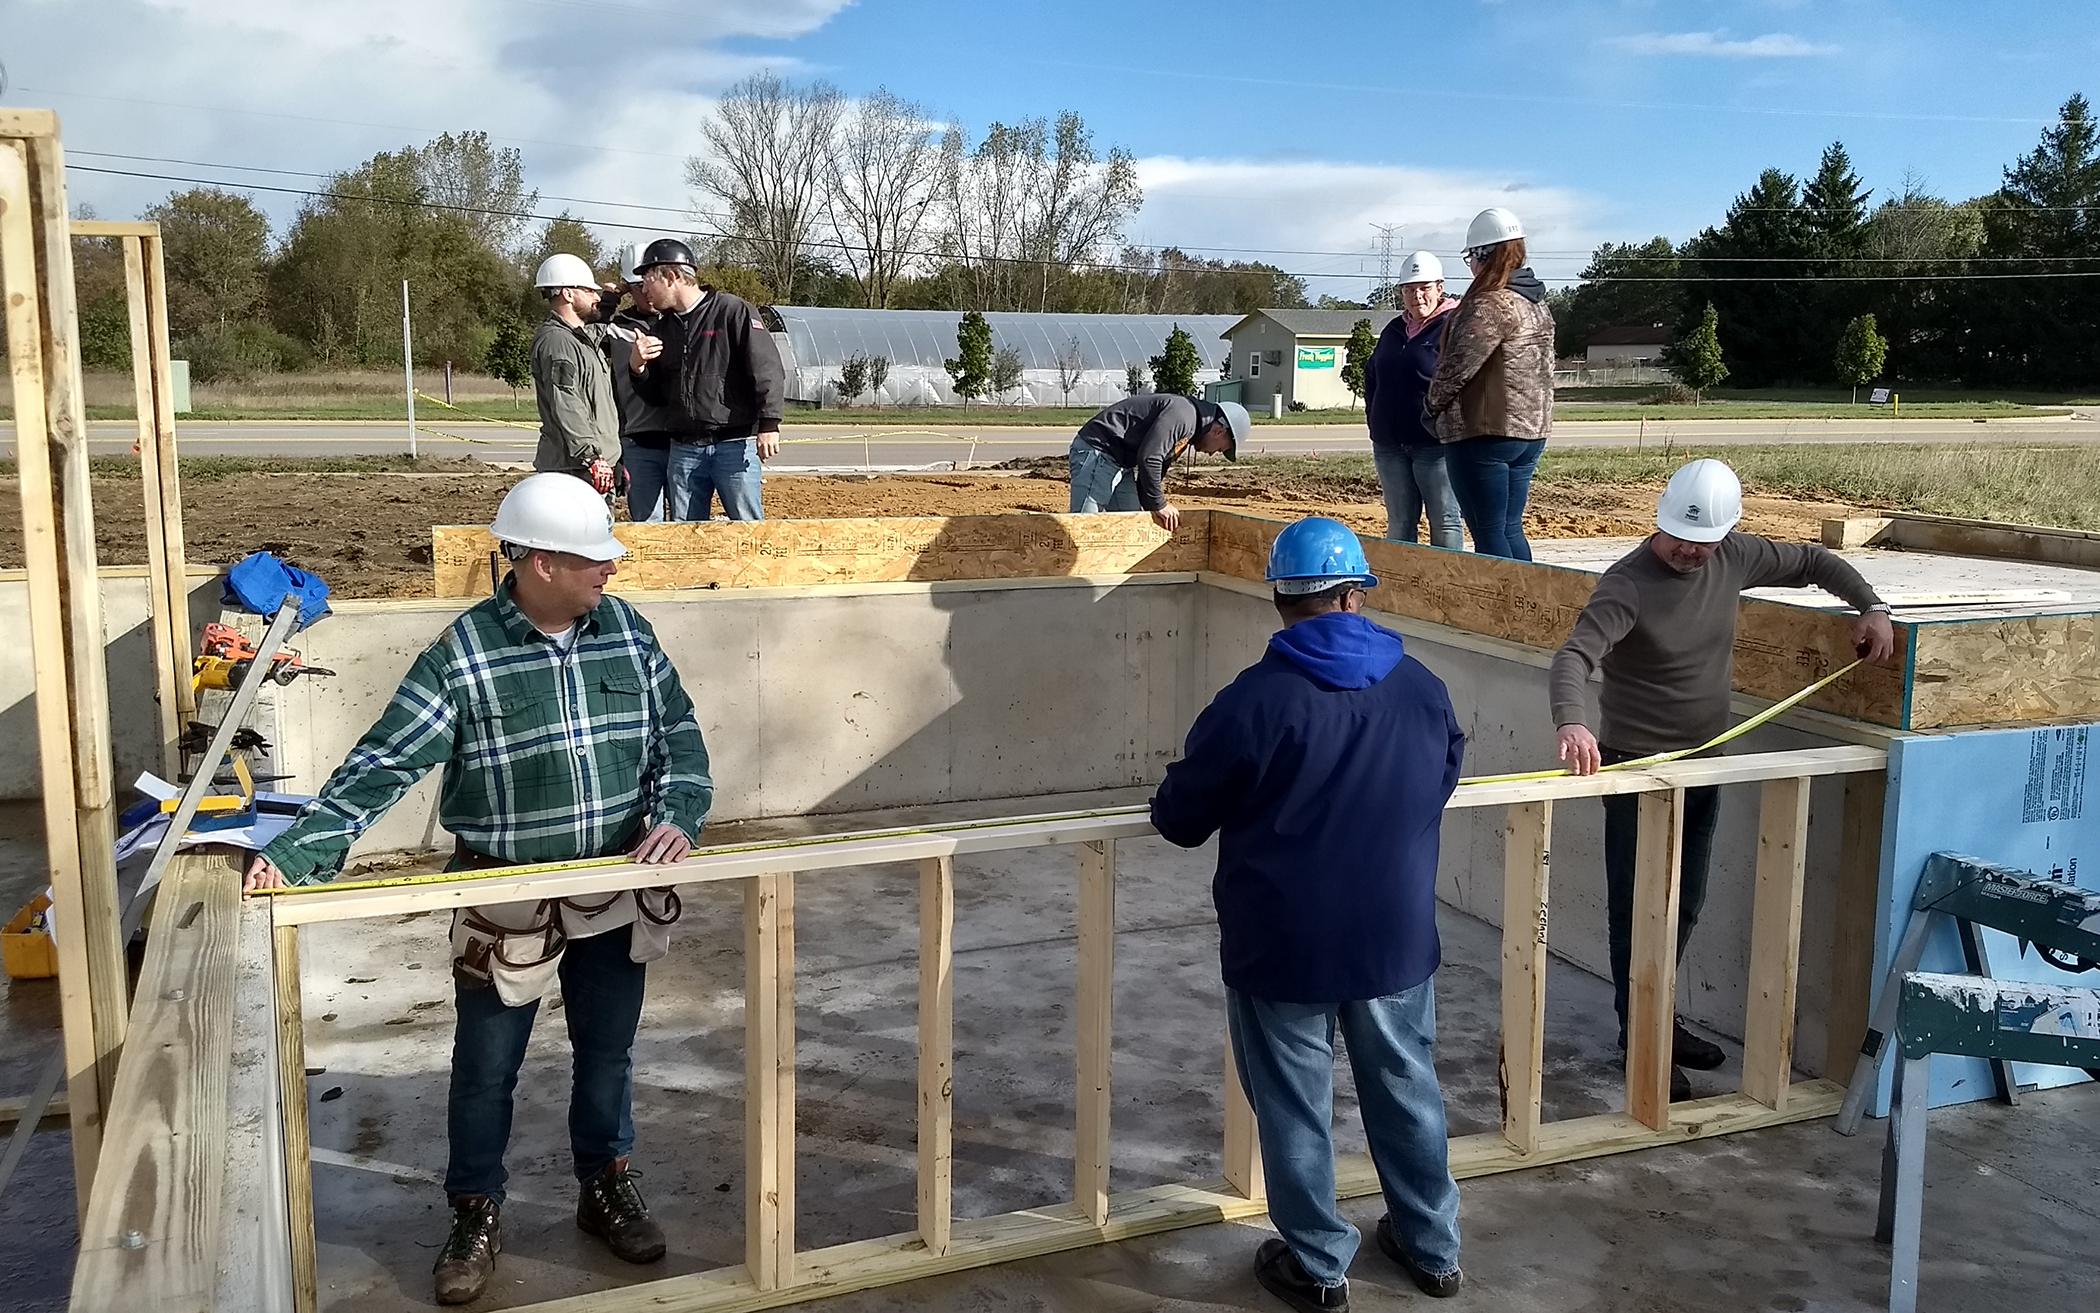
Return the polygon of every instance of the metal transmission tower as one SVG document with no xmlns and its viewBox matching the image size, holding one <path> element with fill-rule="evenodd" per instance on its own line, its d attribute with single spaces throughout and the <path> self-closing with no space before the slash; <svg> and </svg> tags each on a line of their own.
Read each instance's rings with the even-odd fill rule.
<svg viewBox="0 0 2100 1313">
<path fill-rule="evenodd" d="M 1370 224 L 1378 234 L 1376 245 L 1379 257 L 1379 280 L 1368 302 L 1372 309 L 1392 303 L 1393 298 L 1391 287 L 1392 257 L 1395 235 L 1399 230 L 1400 224 Z"/>
</svg>

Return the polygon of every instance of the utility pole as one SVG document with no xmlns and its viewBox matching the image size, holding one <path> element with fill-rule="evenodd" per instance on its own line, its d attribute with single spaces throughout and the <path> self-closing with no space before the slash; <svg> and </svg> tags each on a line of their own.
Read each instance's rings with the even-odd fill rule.
<svg viewBox="0 0 2100 1313">
<path fill-rule="evenodd" d="M 1400 224 L 1370 224 L 1378 234 L 1377 247 L 1379 258 L 1379 281 L 1369 303 L 1372 308 L 1377 308 L 1383 303 L 1389 303 L 1393 297 L 1390 288 L 1391 279 L 1393 243 Z"/>
</svg>

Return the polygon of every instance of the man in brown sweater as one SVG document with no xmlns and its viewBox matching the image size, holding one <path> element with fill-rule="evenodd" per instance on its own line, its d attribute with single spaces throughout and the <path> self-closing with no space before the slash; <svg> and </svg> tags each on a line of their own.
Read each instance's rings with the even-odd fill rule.
<svg viewBox="0 0 2100 1313">
<path fill-rule="evenodd" d="M 1853 567 L 1821 546 L 1778 543 L 1732 530 L 1741 513 L 1741 483 L 1725 463 L 1710 459 L 1691 462 L 1675 473 L 1659 503 L 1656 534 L 1605 571 L 1551 668 L 1550 691 L 1561 761 L 1575 774 L 1594 774 L 1601 765 L 1701 745 L 1725 729 L 1729 714 L 1733 648 L 1740 593 L 1746 588 L 1819 586 L 1857 609 L 1852 636 L 1859 653 L 1877 664 L 1890 661 L 1895 646 L 1887 607 Z M 1622 1049 L 1624 1045 L 1639 796 L 1627 793 L 1603 798 L 1610 955 Z M 1704 901 L 1718 801 L 1717 787 L 1687 789 L 1681 850 L 1678 949 L 1680 960 Z M 1690 1097 L 1683 1068 L 1706 1070 L 1722 1065 L 1723 1051 L 1679 1025 L 1674 1028 L 1672 1098 Z M 1587 682 L 1601 670 L 1601 739 L 1590 730 Z"/>
</svg>

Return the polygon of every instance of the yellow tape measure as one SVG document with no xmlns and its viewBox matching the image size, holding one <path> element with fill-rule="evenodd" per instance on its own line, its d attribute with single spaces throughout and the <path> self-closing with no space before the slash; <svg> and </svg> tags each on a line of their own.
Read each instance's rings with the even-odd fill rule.
<svg viewBox="0 0 2100 1313">
<path fill-rule="evenodd" d="M 629 857 L 619 856 L 533 864 L 493 869 L 430 873 L 299 886 L 282 886 L 259 891 L 274 896 L 295 896 L 303 893 L 410 887 L 608 868 L 629 863 Z M 1014 818 L 944 823 L 697 849 L 711 857 L 741 855 L 799 848 L 813 848 L 871 839 L 915 837 L 974 832 L 1017 824 Z M 1654 755 L 1601 767 L 1606 772 L 1637 769 L 1687 758 L 1718 748 L 1766 724 L 1802 703 L 1863 663 L 1857 659 L 1697 747 Z M 1056 813 L 1026 818 L 1031 824 L 1146 815 L 1149 807 L 1137 806 Z M 1551 779 L 1572 774 L 1564 768 L 1541 771 L 1465 778 L 1459 781 L 1458 788 Z"/>
</svg>

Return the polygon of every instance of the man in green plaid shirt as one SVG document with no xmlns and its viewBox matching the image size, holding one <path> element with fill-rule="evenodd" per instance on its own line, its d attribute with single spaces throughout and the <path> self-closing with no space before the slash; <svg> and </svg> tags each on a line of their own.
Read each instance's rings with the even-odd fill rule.
<svg viewBox="0 0 2100 1313">
<path fill-rule="evenodd" d="M 295 823 L 254 858 L 243 883 L 249 889 L 333 879 L 353 841 L 433 767 L 443 767 L 439 820 L 457 841 L 454 868 L 584 859 L 626 853 L 647 864 L 682 860 L 701 832 L 713 798 L 708 759 L 691 701 L 647 622 L 626 603 L 603 592 L 625 550 L 613 537 L 610 512 L 588 484 L 563 472 L 525 479 L 505 498 L 492 529 L 514 567 L 494 596 L 468 610 L 417 659 L 388 706 Z M 499 1252 L 512 1098 L 540 998 L 558 978 L 574 1057 L 570 1120 L 574 1169 L 582 1187 L 576 1222 L 629 1262 L 656 1262 L 667 1247 L 633 1180 L 632 1049 L 640 1016 L 647 962 L 663 954 L 679 907 L 674 891 L 656 888 L 596 899 L 533 901 L 467 909 L 454 919 L 456 1025 L 448 1109 L 450 1154 L 445 1183 L 454 1218 L 435 1270 L 438 1302 L 464 1304 L 483 1294 Z"/>
</svg>

